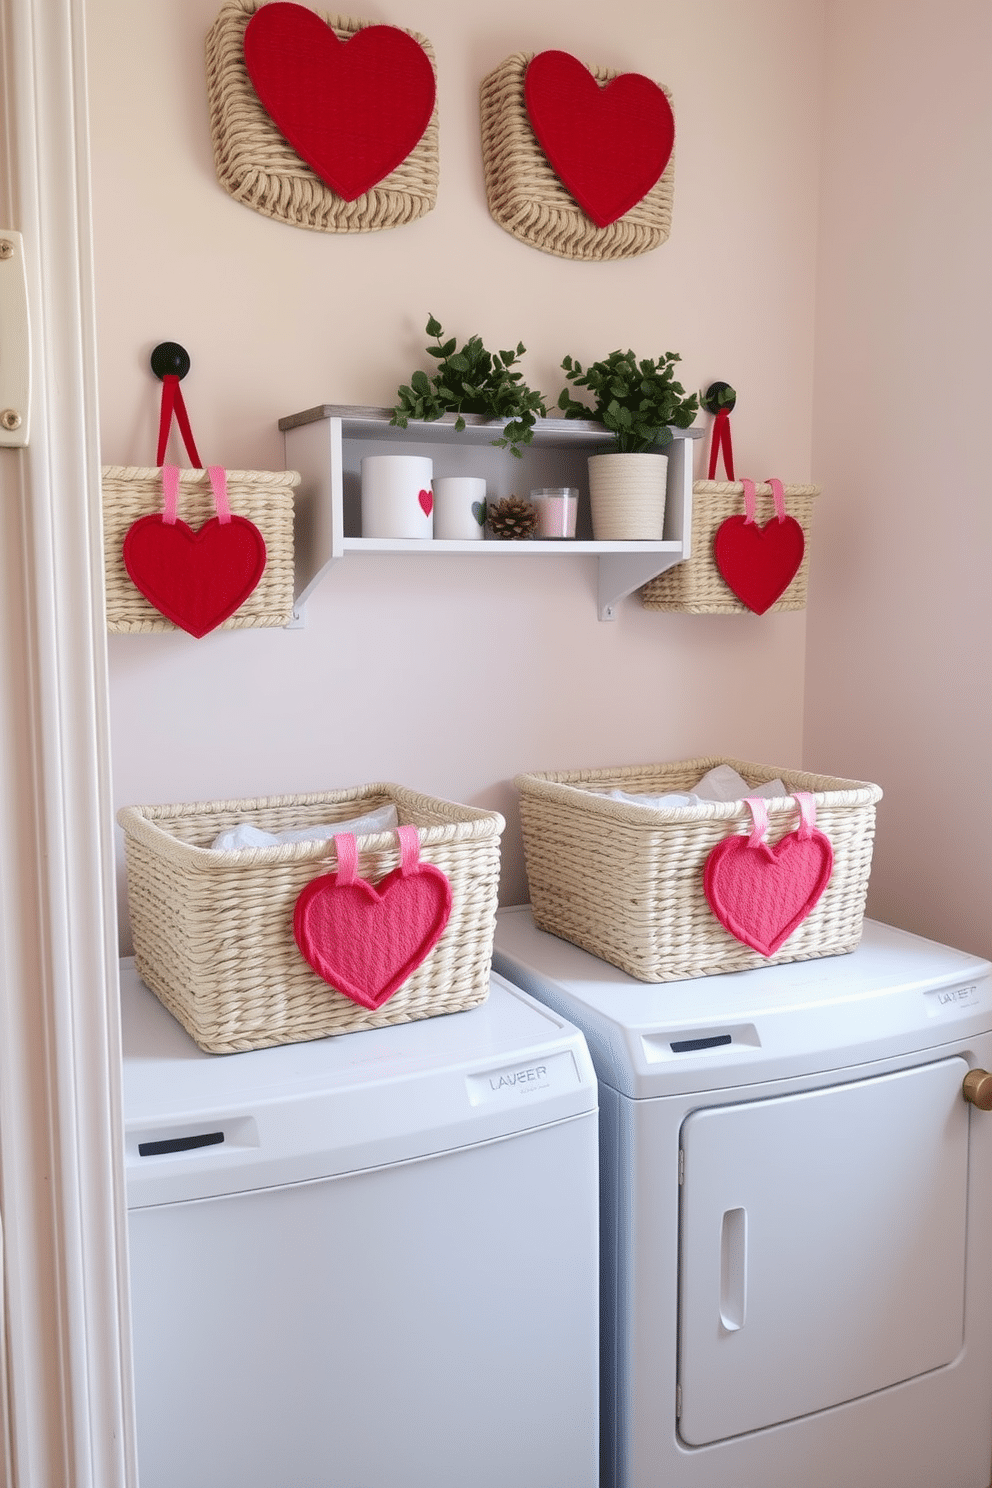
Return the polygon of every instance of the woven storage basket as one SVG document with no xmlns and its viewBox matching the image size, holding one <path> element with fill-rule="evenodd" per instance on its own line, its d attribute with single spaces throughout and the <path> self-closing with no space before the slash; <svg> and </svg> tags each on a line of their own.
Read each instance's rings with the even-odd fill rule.
<svg viewBox="0 0 992 1488">
<path fill-rule="evenodd" d="M 125 834 L 129 905 L 138 973 L 201 1048 L 214 1054 L 241 1051 L 411 1021 L 473 1007 L 487 998 L 499 878 L 499 841 L 504 823 L 500 815 L 431 798 L 390 783 L 322 794 L 172 806 L 125 807 L 117 815 Z M 306 842 L 235 851 L 214 851 L 207 848 L 220 832 L 244 821 L 270 833 L 352 819 L 390 802 L 396 806 L 399 824 L 418 827 L 422 862 L 433 864 L 449 878 L 452 894 L 451 916 L 438 943 L 402 986 L 377 1010 L 367 1010 L 328 985 L 312 970 L 297 948 L 293 930 L 294 903 L 310 880 L 337 868 L 333 841 Z M 359 874 L 375 883 L 400 864 L 396 832 L 359 837 Z"/>
<path fill-rule="evenodd" d="M 332 190 L 293 149 L 264 109 L 249 78 L 244 60 L 244 32 L 262 0 L 228 0 L 218 15 L 206 41 L 207 84 L 211 134 L 218 180 L 233 198 L 256 211 L 295 226 L 326 232 L 365 232 L 402 225 L 423 216 L 435 206 L 439 171 L 438 116 L 436 105 L 423 136 L 401 164 L 366 193 L 349 202 Z M 342 42 L 371 23 L 318 12 Z M 415 31 L 408 31 L 427 53 L 436 77 L 436 63 L 429 40 Z"/>
<path fill-rule="evenodd" d="M 480 92 L 482 144 L 485 182 L 490 214 L 503 229 L 531 246 L 557 256 L 583 260 L 614 260 L 640 255 L 664 243 L 670 234 L 674 185 L 674 151 L 655 187 L 620 219 L 601 229 L 581 208 L 556 175 L 538 141 L 527 112 L 523 78 L 534 53 L 518 53 L 509 57 L 482 81 Z M 618 71 L 594 66 L 588 69 L 600 83 L 617 76 Z"/>
<path fill-rule="evenodd" d="M 713 556 L 715 532 L 726 519 L 744 513 L 744 488 L 740 482 L 696 481 L 693 487 L 691 557 L 648 582 L 639 590 L 644 608 L 665 611 L 732 614 L 751 613 L 724 581 Z M 822 489 L 817 485 L 783 484 L 786 512 L 802 525 L 806 546 L 799 570 L 779 600 L 766 612 L 802 610 L 806 607 L 811 528 L 814 500 Z M 770 485 L 756 484 L 757 522 L 762 526 L 776 516 Z"/>
<path fill-rule="evenodd" d="M 527 871 L 534 919 L 539 927 L 572 942 L 645 982 L 665 982 L 849 952 L 860 940 L 871 861 L 875 811 L 881 792 L 875 785 L 718 758 L 703 758 L 669 764 L 517 776 Z M 789 790 L 814 794 L 817 827 L 830 839 L 835 859 L 830 882 L 814 909 L 774 956 L 767 958 L 745 946 L 721 926 L 710 909 L 703 890 L 704 864 L 711 849 L 729 834 L 749 834 L 753 821 L 744 801 L 652 809 L 607 798 L 614 788 L 633 795 L 689 792 L 706 772 L 722 762 L 732 765 L 752 787 L 779 777 Z M 798 825 L 798 813 L 791 797 L 769 801 L 771 846 Z"/>
<path fill-rule="evenodd" d="M 249 519 L 260 529 L 266 545 L 266 565 L 259 583 L 247 600 L 223 624 L 223 628 L 282 627 L 292 619 L 294 598 L 293 489 L 301 482 L 298 472 L 268 472 L 227 470 L 226 475 L 231 512 Z M 111 633 L 174 631 L 179 629 L 156 609 L 134 585 L 124 565 L 122 549 L 127 530 L 136 519 L 163 510 L 162 468 L 105 466 L 102 477 L 107 624 Z M 184 469 L 180 475 L 178 516 L 195 530 L 216 513 L 207 469 Z"/>
</svg>

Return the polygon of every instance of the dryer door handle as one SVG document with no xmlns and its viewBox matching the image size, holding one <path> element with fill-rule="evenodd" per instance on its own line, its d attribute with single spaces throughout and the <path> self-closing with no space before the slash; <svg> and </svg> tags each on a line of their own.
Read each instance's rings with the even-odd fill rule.
<svg viewBox="0 0 992 1488">
<path fill-rule="evenodd" d="M 962 1090 L 965 1099 L 981 1110 L 986 1111 L 992 1110 L 992 1074 L 982 1069 L 971 1069 L 964 1078 Z"/>
<path fill-rule="evenodd" d="M 721 1242 L 720 1320 L 724 1329 L 730 1332 L 741 1330 L 745 1322 L 747 1298 L 747 1212 L 742 1206 L 725 1211 L 722 1218 Z"/>
</svg>

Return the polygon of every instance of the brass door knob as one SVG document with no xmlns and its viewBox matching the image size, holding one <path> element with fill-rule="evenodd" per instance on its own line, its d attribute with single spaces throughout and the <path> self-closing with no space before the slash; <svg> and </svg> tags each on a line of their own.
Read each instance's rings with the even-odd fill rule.
<svg viewBox="0 0 992 1488">
<path fill-rule="evenodd" d="M 972 1069 L 965 1077 L 963 1083 L 963 1094 L 965 1099 L 981 1110 L 986 1111 L 992 1110 L 992 1073 L 979 1069 Z"/>
</svg>

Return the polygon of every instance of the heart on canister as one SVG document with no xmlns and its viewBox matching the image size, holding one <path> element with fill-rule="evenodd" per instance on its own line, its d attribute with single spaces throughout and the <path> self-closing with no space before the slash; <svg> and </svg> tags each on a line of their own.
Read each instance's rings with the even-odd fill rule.
<svg viewBox="0 0 992 1488">
<path fill-rule="evenodd" d="M 741 514 L 726 519 L 717 530 L 714 539 L 714 558 L 722 577 L 734 594 L 755 614 L 763 614 L 781 597 L 799 570 L 805 552 L 805 539 L 802 525 L 791 516 L 773 517 L 762 527 Z"/>
<path fill-rule="evenodd" d="M 256 588 L 266 565 L 266 546 L 260 530 L 250 520 L 233 514 L 224 523 L 214 516 L 195 531 L 184 521 L 165 522 L 161 515 L 150 514 L 132 523 L 123 542 L 123 562 L 133 583 L 159 612 L 179 627 L 198 639 L 217 627 L 240 607 Z"/>
<path fill-rule="evenodd" d="M 402 986 L 437 944 L 448 921 L 453 903 L 449 880 L 437 867 L 419 862 L 419 841 L 415 827 L 398 827 L 401 852 L 401 864 L 375 885 L 357 876 L 357 844 L 352 834 L 341 833 L 335 837 L 338 872 L 322 875 L 306 884 L 295 902 L 294 935 L 302 955 L 321 979 L 363 1007 L 376 1011 Z"/>
<path fill-rule="evenodd" d="M 426 516 L 430 516 L 433 510 L 434 502 L 433 495 L 431 490 L 421 489 L 418 494 L 418 501 L 421 508 Z"/>
<path fill-rule="evenodd" d="M 405 31 L 389 25 L 364 26 L 344 43 L 316 13 L 300 5 L 277 0 L 261 6 L 248 22 L 244 37 L 245 66 L 261 104 L 288 142 L 321 179 L 345 200 L 356 200 L 395 170 L 417 145 L 433 114 L 436 87 L 433 66 L 423 47 Z"/>
<path fill-rule="evenodd" d="M 578 204 L 598 227 L 605 228 L 627 213 L 656 185 L 671 158 L 675 134 L 674 116 L 666 94 L 654 81 L 638 73 L 622 73 L 602 85 L 580 61 L 566 52 L 551 50 L 539 53 L 527 65 L 524 84 L 526 109 L 536 136 L 553 170 Z"/>
</svg>

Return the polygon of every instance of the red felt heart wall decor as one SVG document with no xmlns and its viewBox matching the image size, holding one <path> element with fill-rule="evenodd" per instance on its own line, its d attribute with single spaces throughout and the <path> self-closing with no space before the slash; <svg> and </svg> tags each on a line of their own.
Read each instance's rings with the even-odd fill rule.
<svg viewBox="0 0 992 1488">
<path fill-rule="evenodd" d="M 722 577 L 739 599 L 756 614 L 763 614 L 781 597 L 798 571 L 804 555 L 805 539 L 801 525 L 789 515 L 781 521 L 774 517 L 763 526 L 748 522 L 744 516 L 734 516 L 725 520 L 717 530 L 714 541 L 714 557 Z"/>
<path fill-rule="evenodd" d="M 805 553 L 805 536 L 802 525 L 785 512 L 784 488 L 780 480 L 771 477 L 768 482 L 775 502 L 776 516 L 762 527 L 756 523 L 756 488 L 753 480 L 742 480 L 746 515 L 730 517 L 721 524 L 714 537 L 714 560 L 728 587 L 754 613 L 763 614 L 781 597 L 799 570 Z"/>
<path fill-rule="evenodd" d="M 551 167 L 581 208 L 600 227 L 607 227 L 635 206 L 657 183 L 669 161 L 674 144 L 675 126 L 671 107 L 663 90 L 647 76 L 625 72 L 601 85 L 582 63 L 566 52 L 551 50 L 535 55 L 525 73 L 525 102 L 531 124 Z"/>
<path fill-rule="evenodd" d="M 401 864 L 374 886 L 357 875 L 357 848 L 354 836 L 343 833 L 334 838 L 339 866 L 336 873 L 322 875 L 304 886 L 295 904 L 294 933 L 299 949 L 313 970 L 334 988 L 371 1011 L 379 1008 L 398 990 L 436 945 L 450 917 L 452 898 L 449 880 L 437 867 L 419 862 L 419 840 L 415 827 L 400 826 Z"/>
<path fill-rule="evenodd" d="M 266 564 L 265 542 L 258 528 L 248 520 L 233 514 L 224 525 L 214 516 L 195 531 L 180 519 L 169 525 L 160 515 L 154 514 L 138 519 L 129 529 L 123 543 L 123 561 L 133 583 L 160 613 L 197 639 L 218 626 L 243 604 L 256 587 Z"/>
<path fill-rule="evenodd" d="M 435 78 L 430 59 L 414 37 L 394 26 L 366 26 L 344 43 L 318 15 L 302 6 L 277 0 L 258 9 L 246 27 L 244 39 L 245 65 L 260 102 L 288 142 L 326 184 L 347 201 L 355 200 L 392 172 L 413 150 L 430 122 L 435 100 Z"/>
</svg>

